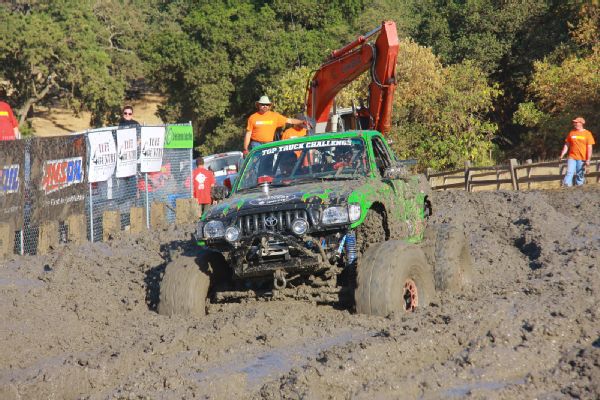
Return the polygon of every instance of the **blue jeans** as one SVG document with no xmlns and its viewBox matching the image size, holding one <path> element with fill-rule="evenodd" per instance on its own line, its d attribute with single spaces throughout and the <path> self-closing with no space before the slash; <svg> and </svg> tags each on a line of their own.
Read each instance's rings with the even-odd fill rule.
<svg viewBox="0 0 600 400">
<path fill-rule="evenodd" d="M 265 143 L 266 142 L 260 142 L 252 140 L 251 139 L 249 146 L 249 150 L 253 150 L 252 149 Z"/>
<path fill-rule="evenodd" d="M 575 181 L 576 185 L 580 186 L 584 184 L 585 179 L 584 178 L 584 171 L 585 161 L 572 159 L 569 158 L 567 161 L 567 170 L 563 182 L 564 185 L 569 187 L 573 185 L 573 178 L 575 175 Z"/>
</svg>

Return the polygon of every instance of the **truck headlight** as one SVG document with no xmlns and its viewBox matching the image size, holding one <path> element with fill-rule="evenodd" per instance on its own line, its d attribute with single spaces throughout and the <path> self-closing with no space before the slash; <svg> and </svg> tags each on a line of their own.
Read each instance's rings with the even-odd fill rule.
<svg viewBox="0 0 600 400">
<path fill-rule="evenodd" d="M 361 216 L 361 208 L 359 204 L 350 204 L 348 208 L 348 213 L 350 222 L 355 222 L 359 220 Z"/>
<path fill-rule="evenodd" d="M 229 242 L 234 242 L 238 240 L 240 235 L 240 231 L 238 227 L 234 226 L 229 226 L 225 231 L 225 239 Z"/>
<path fill-rule="evenodd" d="M 303 235 L 307 231 L 309 226 L 307 221 L 304 219 L 298 218 L 293 221 L 291 227 L 293 232 L 297 235 Z"/>
<path fill-rule="evenodd" d="M 322 223 L 327 225 L 332 224 L 346 223 L 349 222 L 348 211 L 348 207 L 343 207 L 335 206 L 326 208 L 323 212 L 322 219 Z"/>
<path fill-rule="evenodd" d="M 224 236 L 225 232 L 225 230 L 223 222 L 218 220 L 214 220 L 206 223 L 204 227 L 204 236 L 207 238 L 219 238 Z"/>
</svg>

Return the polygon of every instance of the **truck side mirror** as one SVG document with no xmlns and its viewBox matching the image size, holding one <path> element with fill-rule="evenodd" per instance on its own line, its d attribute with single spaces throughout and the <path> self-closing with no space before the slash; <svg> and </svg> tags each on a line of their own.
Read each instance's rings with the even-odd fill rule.
<svg viewBox="0 0 600 400">
<path fill-rule="evenodd" d="M 404 181 L 408 181 L 410 176 L 410 172 L 405 166 L 400 164 L 396 164 L 389 167 L 384 170 L 384 179 L 397 180 L 399 179 Z"/>
</svg>

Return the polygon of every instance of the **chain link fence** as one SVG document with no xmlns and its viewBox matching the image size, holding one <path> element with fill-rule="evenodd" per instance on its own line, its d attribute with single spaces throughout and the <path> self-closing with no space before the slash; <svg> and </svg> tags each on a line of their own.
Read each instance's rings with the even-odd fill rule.
<svg viewBox="0 0 600 400">
<path fill-rule="evenodd" d="M 119 212 L 120 220 L 120 230 L 128 230 L 130 226 L 131 209 L 135 207 L 142 209 L 145 215 L 146 228 L 150 229 L 150 209 L 153 202 L 165 203 L 166 211 L 165 216 L 168 223 L 174 223 L 177 199 L 188 199 L 192 197 L 192 181 L 193 161 L 191 148 L 183 149 L 163 149 L 161 172 L 141 173 L 138 161 L 137 173 L 133 176 L 118 179 L 114 174 L 106 181 L 87 183 L 87 192 L 85 196 L 85 219 L 87 239 L 93 242 L 102 241 L 104 237 L 105 211 Z M 33 189 L 31 179 L 31 155 L 32 143 L 36 138 L 23 139 L 25 143 L 24 180 L 23 228 L 15 232 L 13 252 L 22 255 L 26 254 L 33 255 L 38 253 L 40 237 L 40 226 L 31 222 L 34 204 L 32 200 Z M 69 237 L 69 224 L 65 221 L 56 221 L 56 233 L 55 243 L 65 243 Z M 112 135 L 116 142 L 117 126 L 100 129 Z M 136 133 L 139 147 L 140 128 Z"/>
</svg>

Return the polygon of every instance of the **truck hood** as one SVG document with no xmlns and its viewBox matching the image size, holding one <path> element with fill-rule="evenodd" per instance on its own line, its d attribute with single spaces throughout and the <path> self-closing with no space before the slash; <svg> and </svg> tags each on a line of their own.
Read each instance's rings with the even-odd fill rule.
<svg viewBox="0 0 600 400">
<path fill-rule="evenodd" d="M 255 189 L 250 191 L 234 194 L 219 204 L 210 208 L 205 214 L 203 219 L 212 219 L 225 217 L 233 213 L 242 212 L 250 209 L 261 210 L 265 208 L 278 208 L 282 206 L 287 207 L 294 205 L 298 205 L 304 207 L 304 204 L 327 205 L 346 204 L 349 196 L 355 188 L 365 183 L 359 180 L 355 180 L 349 181 L 340 181 L 314 182 L 281 187 L 270 187 L 268 196 L 260 189 Z"/>
</svg>

